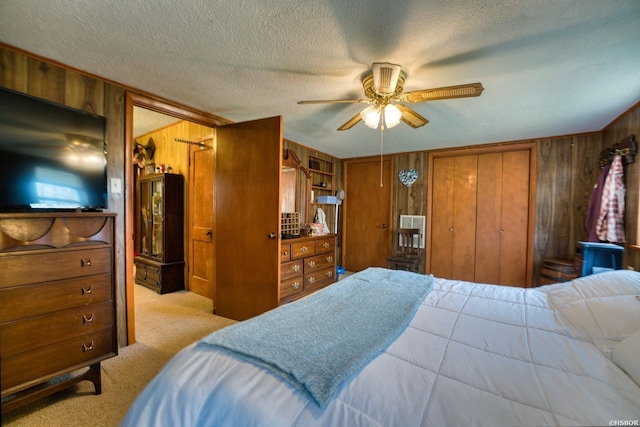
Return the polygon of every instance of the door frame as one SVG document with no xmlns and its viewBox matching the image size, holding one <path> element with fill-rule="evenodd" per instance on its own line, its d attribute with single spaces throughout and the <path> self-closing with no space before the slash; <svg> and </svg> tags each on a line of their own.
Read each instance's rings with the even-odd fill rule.
<svg viewBox="0 0 640 427">
<path fill-rule="evenodd" d="M 154 111 L 163 114 L 214 128 L 220 125 L 231 123 L 230 121 L 211 114 L 193 109 L 186 106 L 157 98 L 148 95 L 127 90 L 125 96 L 125 140 L 124 165 L 125 189 L 125 211 L 124 228 L 125 242 L 124 246 L 125 254 L 126 307 L 127 329 L 127 345 L 135 344 L 135 327 L 134 280 L 133 273 L 134 253 L 133 240 L 135 231 L 134 224 L 135 207 L 133 173 L 133 147 L 134 143 L 133 132 L 133 110 L 134 106 Z M 188 253 L 185 251 L 185 261 L 188 261 Z M 185 197 L 187 197 L 189 188 L 187 184 Z M 185 218 L 190 214 L 185 210 Z"/>
</svg>

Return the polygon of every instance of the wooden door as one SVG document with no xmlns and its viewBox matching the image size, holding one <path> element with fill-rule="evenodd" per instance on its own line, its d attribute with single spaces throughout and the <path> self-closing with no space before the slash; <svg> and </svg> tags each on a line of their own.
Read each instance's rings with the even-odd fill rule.
<svg viewBox="0 0 640 427">
<path fill-rule="evenodd" d="M 430 180 L 432 191 L 430 223 L 428 227 L 430 231 L 430 245 L 428 245 L 426 271 L 440 278 L 452 278 L 453 232 L 454 189 L 455 157 L 440 157 L 433 160 L 432 172 Z"/>
<path fill-rule="evenodd" d="M 279 249 L 282 149 L 282 117 L 276 117 L 254 121 L 227 125 L 216 128 L 214 224 L 214 234 L 215 252 L 215 314 L 237 320 L 243 320 L 255 316 L 278 306 L 279 301 L 280 247 Z"/>
<path fill-rule="evenodd" d="M 478 194 L 476 240 L 476 258 L 475 281 L 483 283 L 501 284 L 500 275 L 502 217 L 503 193 L 503 153 L 490 153 L 480 155 L 478 161 Z"/>
<path fill-rule="evenodd" d="M 478 196 L 476 248 L 476 282 L 480 282 L 514 286 L 523 286 L 527 285 L 527 257 L 528 239 L 530 150 L 521 150 L 502 153 L 483 154 L 478 156 Z"/>
<path fill-rule="evenodd" d="M 515 286 L 531 286 L 531 267 L 528 254 L 533 242 L 529 242 L 529 224 L 534 222 L 530 218 L 530 203 L 531 185 L 530 178 L 531 150 L 523 150 L 503 153 L 503 183 L 501 233 L 500 284 Z"/>
<path fill-rule="evenodd" d="M 194 184 L 189 186 L 187 193 L 189 198 L 189 228 L 188 245 L 189 266 L 188 289 L 193 292 L 213 300 L 215 293 L 214 270 L 215 272 L 213 235 L 214 223 L 213 211 L 214 187 L 214 140 L 211 136 L 201 139 L 205 144 L 204 148 L 194 145 L 190 145 L 189 165 L 189 182 Z"/>
<path fill-rule="evenodd" d="M 382 162 L 378 159 L 371 158 L 362 160 L 345 161 L 345 200 L 342 212 L 344 216 L 343 261 L 346 270 L 356 272 L 371 266 L 386 267 L 386 259 L 390 253 L 391 195 L 392 188 L 391 173 L 391 158 L 384 158 Z"/>
<path fill-rule="evenodd" d="M 438 277 L 463 280 L 473 280 L 475 259 L 475 230 L 477 171 L 477 156 L 443 157 L 435 158 L 433 162 L 431 184 L 432 191 L 430 237 L 430 272 Z"/>
</svg>

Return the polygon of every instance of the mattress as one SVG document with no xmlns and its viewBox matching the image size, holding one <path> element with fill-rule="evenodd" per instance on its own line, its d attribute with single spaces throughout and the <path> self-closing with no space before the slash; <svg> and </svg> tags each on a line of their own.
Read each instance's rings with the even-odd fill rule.
<svg viewBox="0 0 640 427">
<path fill-rule="evenodd" d="M 372 360 L 356 375 L 343 383 L 332 400 L 324 408 L 266 369 L 228 353 L 194 343 L 177 354 L 134 402 L 122 424 L 128 426 L 469 426 L 620 425 L 636 425 L 640 417 L 640 386 L 629 373 L 635 368 L 614 363 L 615 347 L 640 331 L 640 272 L 616 271 L 579 278 L 570 282 L 525 289 L 434 278 L 432 291 L 426 295 L 406 329 L 380 354 Z M 397 285 L 402 286 L 402 276 L 398 275 Z M 369 274 L 366 270 L 353 276 Z"/>
</svg>

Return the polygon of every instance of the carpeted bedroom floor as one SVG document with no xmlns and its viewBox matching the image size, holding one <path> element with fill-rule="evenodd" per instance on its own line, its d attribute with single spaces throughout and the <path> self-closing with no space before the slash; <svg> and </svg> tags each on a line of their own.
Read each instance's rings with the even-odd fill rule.
<svg viewBox="0 0 640 427">
<path fill-rule="evenodd" d="M 212 301 L 193 293 L 184 291 L 161 295 L 135 284 L 135 314 L 137 343 L 119 350 L 118 356 L 102 362 L 102 395 L 95 396 L 92 383 L 86 381 L 3 415 L 1 424 L 5 426 L 44 427 L 56 427 L 118 426 L 136 397 L 173 355 L 186 346 L 215 330 L 235 322 L 212 314 Z"/>
</svg>

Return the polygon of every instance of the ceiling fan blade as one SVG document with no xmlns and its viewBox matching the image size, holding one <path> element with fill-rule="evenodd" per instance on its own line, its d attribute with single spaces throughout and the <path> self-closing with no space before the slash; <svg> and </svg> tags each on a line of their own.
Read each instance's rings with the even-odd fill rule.
<svg viewBox="0 0 640 427">
<path fill-rule="evenodd" d="M 401 111 L 402 115 L 400 120 L 413 128 L 418 128 L 430 122 L 425 118 L 412 109 L 404 105 L 400 104 L 393 104 Z"/>
<path fill-rule="evenodd" d="M 476 97 L 480 95 L 484 89 L 481 83 L 474 83 L 470 84 L 460 85 L 439 88 L 405 92 L 399 96 L 399 100 L 405 102 L 420 102 L 436 100 L 471 97 Z"/>
<path fill-rule="evenodd" d="M 372 101 L 369 99 L 343 99 L 341 100 L 316 100 L 298 101 L 297 103 L 302 105 L 307 104 L 314 104 L 337 103 L 369 103 Z"/>
<path fill-rule="evenodd" d="M 339 131 L 348 130 L 362 120 L 361 114 L 359 113 L 358 113 L 348 121 L 342 125 L 342 126 L 337 129 Z"/>
</svg>

